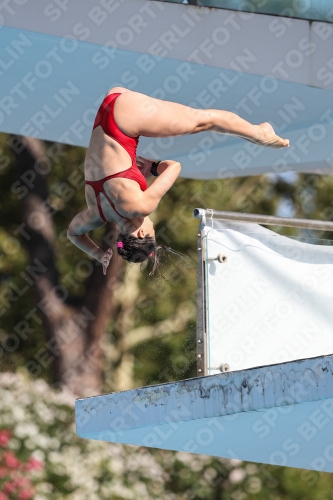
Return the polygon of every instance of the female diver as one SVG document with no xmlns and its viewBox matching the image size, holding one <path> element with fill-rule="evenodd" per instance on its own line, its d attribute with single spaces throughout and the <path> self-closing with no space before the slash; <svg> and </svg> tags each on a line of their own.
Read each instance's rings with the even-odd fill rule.
<svg viewBox="0 0 333 500">
<path fill-rule="evenodd" d="M 271 125 L 266 122 L 259 125 L 253 125 L 231 112 L 212 109 L 195 109 L 177 103 L 159 100 L 121 87 L 115 87 L 109 91 L 98 110 L 85 160 L 85 195 L 88 208 L 76 215 L 70 224 L 67 234 L 70 241 L 82 250 L 102 263 L 104 275 L 112 256 L 112 250 L 103 251 L 86 235 L 89 231 L 100 227 L 109 221 L 114 221 L 118 227 L 117 251 L 125 259 L 131 262 L 141 262 L 155 256 L 155 235 L 152 221 L 148 217 L 156 208 L 161 199 L 175 182 L 181 171 L 180 162 L 170 160 L 155 161 L 136 156 L 136 152 L 139 136 L 152 137 L 163 137 L 193 134 L 203 131 L 212 131 L 237 136 L 257 144 L 278 149 L 289 146 L 289 140 L 283 139 L 276 135 Z M 147 188 L 146 180 L 150 175 L 157 176 L 156 180 Z"/>
</svg>

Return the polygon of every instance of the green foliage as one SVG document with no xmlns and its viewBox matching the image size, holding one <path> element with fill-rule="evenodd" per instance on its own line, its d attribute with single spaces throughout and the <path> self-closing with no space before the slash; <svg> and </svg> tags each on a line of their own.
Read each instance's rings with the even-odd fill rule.
<svg viewBox="0 0 333 500">
<path fill-rule="evenodd" d="M 91 440 L 83 440 L 76 435 L 73 420 L 73 408 L 74 396 L 67 392 L 59 393 L 54 391 L 42 380 L 31 381 L 24 373 L 18 374 L 0 374 L 0 397 L 2 404 L 0 419 L 0 440 L 11 460 L 5 472 L 15 477 L 19 474 L 22 462 L 27 462 L 33 465 L 26 473 L 29 479 L 34 500 L 61 500 L 65 498 L 69 500 L 134 500 L 138 498 L 176 500 L 192 500 L 200 498 L 216 499 L 217 483 L 213 480 L 219 474 L 226 478 L 234 466 L 229 461 L 202 456 L 147 449 Z M 4 497 L 0 496 L 1 500 L 11 500 L 15 497 Z M 3 471 L 0 467 L 0 485 Z M 4 441 L 6 434 L 11 438 Z"/>
</svg>

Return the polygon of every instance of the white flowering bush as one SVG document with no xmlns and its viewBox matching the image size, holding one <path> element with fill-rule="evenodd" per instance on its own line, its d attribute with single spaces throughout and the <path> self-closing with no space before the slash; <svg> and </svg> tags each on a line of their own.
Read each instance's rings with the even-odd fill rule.
<svg viewBox="0 0 333 500">
<path fill-rule="evenodd" d="M 130 500 L 145 499 L 184 500 L 217 498 L 213 495 L 221 481 L 227 486 L 229 473 L 236 463 L 214 459 L 209 457 L 127 446 L 98 441 L 81 439 L 75 434 L 74 415 L 74 396 L 66 392 L 55 392 L 42 380 L 32 381 L 25 374 L 1 373 L 0 381 L 0 500 L 61 500 L 65 498 L 69 500 Z"/>
</svg>

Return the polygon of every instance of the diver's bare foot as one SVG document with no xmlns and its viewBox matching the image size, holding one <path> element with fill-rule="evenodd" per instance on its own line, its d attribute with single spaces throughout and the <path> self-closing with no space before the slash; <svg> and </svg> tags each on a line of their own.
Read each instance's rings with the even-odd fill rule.
<svg viewBox="0 0 333 500">
<path fill-rule="evenodd" d="M 276 135 L 274 130 L 272 126 L 267 122 L 265 122 L 259 125 L 256 125 L 256 137 L 253 139 L 248 139 L 253 143 L 267 147 L 278 149 L 289 147 L 289 139 L 283 139 L 277 135 Z"/>
<path fill-rule="evenodd" d="M 257 125 L 253 125 L 255 134 L 255 137 L 251 137 L 239 136 L 244 139 L 251 142 L 262 146 L 267 147 L 278 149 L 289 147 L 290 144 L 288 139 L 283 139 L 276 134 L 272 126 L 267 122 Z"/>
</svg>

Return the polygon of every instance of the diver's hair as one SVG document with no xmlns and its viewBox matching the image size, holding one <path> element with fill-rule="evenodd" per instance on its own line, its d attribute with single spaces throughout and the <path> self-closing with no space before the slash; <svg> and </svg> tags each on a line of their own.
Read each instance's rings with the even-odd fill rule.
<svg viewBox="0 0 333 500">
<path fill-rule="evenodd" d="M 160 268 L 160 254 L 167 251 L 177 255 L 183 258 L 183 254 L 163 245 L 156 246 L 156 242 L 155 239 L 147 235 L 143 238 L 138 238 L 129 234 L 119 233 L 117 241 L 117 250 L 119 255 L 124 259 L 130 262 L 141 263 L 148 261 L 145 267 L 146 273 L 146 279 L 153 277 L 156 270 L 160 271 L 160 275 L 165 279 Z"/>
<path fill-rule="evenodd" d="M 143 238 L 138 238 L 130 234 L 123 233 L 119 233 L 117 241 L 122 243 L 121 247 L 117 246 L 117 250 L 119 255 L 124 259 L 130 262 L 139 263 L 144 261 L 150 258 L 154 259 L 155 255 L 156 245 L 155 239 L 152 237 L 147 235 Z"/>
</svg>

